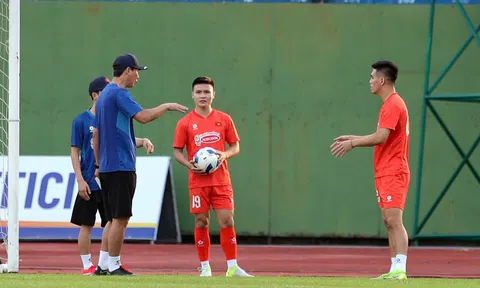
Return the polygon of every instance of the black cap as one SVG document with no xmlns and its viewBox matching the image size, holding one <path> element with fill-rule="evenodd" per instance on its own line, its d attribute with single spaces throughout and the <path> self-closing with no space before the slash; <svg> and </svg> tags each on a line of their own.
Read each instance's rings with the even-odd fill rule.
<svg viewBox="0 0 480 288">
<path fill-rule="evenodd" d="M 113 69 L 116 70 L 124 70 L 127 68 L 134 68 L 140 70 L 147 70 L 147 66 L 143 66 L 139 65 L 137 58 L 132 54 L 128 53 L 120 55 L 116 58 L 113 64 Z"/>
<path fill-rule="evenodd" d="M 93 92 L 97 92 L 103 90 L 110 82 L 110 81 L 107 77 L 103 76 L 100 76 L 91 81 L 89 85 L 89 95 L 91 96 Z"/>
</svg>

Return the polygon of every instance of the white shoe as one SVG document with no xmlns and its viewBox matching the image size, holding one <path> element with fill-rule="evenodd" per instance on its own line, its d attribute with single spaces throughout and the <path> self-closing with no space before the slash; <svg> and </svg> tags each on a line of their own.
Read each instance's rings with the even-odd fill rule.
<svg viewBox="0 0 480 288">
<path fill-rule="evenodd" d="M 212 267 L 208 266 L 204 268 L 200 267 L 199 266 L 198 271 L 200 271 L 201 272 L 200 277 L 212 277 L 212 273 L 211 268 Z"/>
<path fill-rule="evenodd" d="M 228 269 L 226 273 L 226 277 L 254 277 L 246 272 L 241 268 L 237 265 L 233 267 Z"/>
</svg>

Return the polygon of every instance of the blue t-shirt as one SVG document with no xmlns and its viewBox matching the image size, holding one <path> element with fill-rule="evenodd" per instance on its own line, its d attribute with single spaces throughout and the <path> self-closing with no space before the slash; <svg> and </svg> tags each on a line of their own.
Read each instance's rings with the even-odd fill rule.
<svg viewBox="0 0 480 288">
<path fill-rule="evenodd" d="M 88 110 L 76 116 L 72 123 L 71 142 L 71 147 L 78 147 L 80 150 L 80 163 L 82 176 L 88 185 L 91 191 L 100 190 L 100 188 L 95 180 L 95 159 L 93 147 L 93 131 L 96 126 L 96 120 L 94 115 Z"/>
<path fill-rule="evenodd" d="M 115 83 L 109 83 L 103 90 L 96 104 L 96 118 L 98 127 L 100 159 L 99 167 L 99 172 L 132 171 L 136 171 L 136 144 L 133 123 L 133 116 L 144 109 L 132 98 L 130 93 L 125 89 L 121 88 Z"/>
</svg>

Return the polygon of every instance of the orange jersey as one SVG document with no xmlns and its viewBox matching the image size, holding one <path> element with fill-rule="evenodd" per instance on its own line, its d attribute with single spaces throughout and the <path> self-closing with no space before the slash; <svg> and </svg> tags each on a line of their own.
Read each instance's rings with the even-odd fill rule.
<svg viewBox="0 0 480 288">
<path fill-rule="evenodd" d="M 385 143 L 374 146 L 374 170 L 375 178 L 390 175 L 396 175 L 404 173 L 410 173 L 408 161 L 409 157 L 409 134 L 410 132 L 408 111 L 405 103 L 401 97 L 396 93 L 394 93 L 384 102 L 381 108 L 379 118 L 377 129 L 384 128 L 390 129 L 391 131 Z"/>
<path fill-rule="evenodd" d="M 232 145 L 240 140 L 235 126 L 233 121 L 229 115 L 223 112 L 213 109 L 209 116 L 205 118 L 201 116 L 193 110 L 177 122 L 173 145 L 174 148 L 186 148 L 189 160 L 193 159 L 195 153 L 200 149 L 204 147 L 210 147 L 221 151 L 225 151 L 226 147 L 225 143 Z M 194 188 L 212 186 L 231 185 L 231 180 L 227 160 L 225 160 L 219 168 L 211 174 L 205 175 L 199 175 L 189 170 L 189 188 Z"/>
</svg>

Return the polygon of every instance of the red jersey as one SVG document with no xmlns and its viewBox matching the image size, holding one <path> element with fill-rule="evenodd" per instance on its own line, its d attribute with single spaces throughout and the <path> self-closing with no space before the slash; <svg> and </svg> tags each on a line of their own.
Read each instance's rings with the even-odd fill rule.
<svg viewBox="0 0 480 288">
<path fill-rule="evenodd" d="M 375 178 L 390 175 L 395 175 L 405 173 L 410 173 L 408 161 L 409 157 L 409 136 L 410 132 L 408 111 L 404 100 L 396 93 L 394 93 L 384 102 L 381 108 L 379 118 L 377 129 L 384 128 L 390 129 L 391 131 L 385 143 L 374 146 L 374 170 Z"/>
<path fill-rule="evenodd" d="M 173 148 L 182 148 L 186 147 L 189 161 L 193 159 L 195 153 L 202 147 L 210 147 L 221 151 L 225 151 L 226 147 L 225 143 L 232 145 L 240 140 L 235 126 L 233 121 L 229 115 L 223 112 L 214 109 L 206 118 L 201 116 L 193 110 L 178 121 L 174 137 Z M 231 185 L 231 181 L 227 161 L 226 159 L 219 168 L 211 174 L 201 175 L 195 173 L 189 169 L 189 188 L 194 188 L 212 186 Z"/>
</svg>

